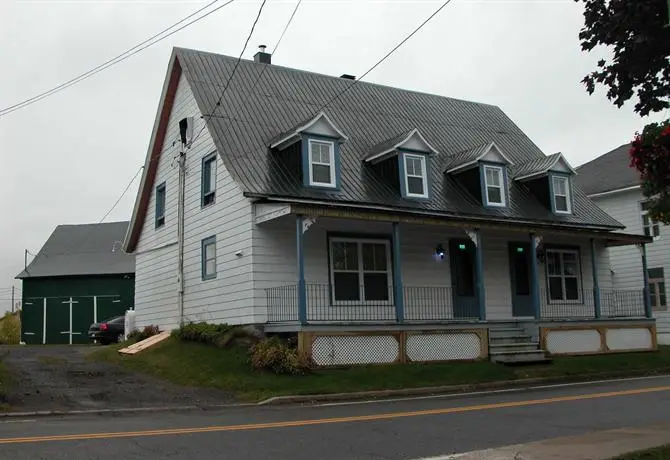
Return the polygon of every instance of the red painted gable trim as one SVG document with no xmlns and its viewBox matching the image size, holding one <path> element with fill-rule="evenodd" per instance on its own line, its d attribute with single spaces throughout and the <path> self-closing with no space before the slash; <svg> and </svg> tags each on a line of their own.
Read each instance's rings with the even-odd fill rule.
<svg viewBox="0 0 670 460">
<path fill-rule="evenodd" d="M 158 122 L 154 141 L 150 152 L 150 156 L 145 174 L 145 179 L 142 184 L 142 189 L 138 198 L 139 202 L 135 221 L 130 223 L 132 227 L 128 236 L 126 247 L 126 252 L 133 252 L 139 239 L 146 216 L 148 205 L 150 200 L 151 192 L 154 182 L 168 127 L 168 123 L 174 102 L 177 89 L 182 70 L 178 59 L 175 58 L 174 63 L 164 98 L 162 102 L 162 108 Z"/>
</svg>

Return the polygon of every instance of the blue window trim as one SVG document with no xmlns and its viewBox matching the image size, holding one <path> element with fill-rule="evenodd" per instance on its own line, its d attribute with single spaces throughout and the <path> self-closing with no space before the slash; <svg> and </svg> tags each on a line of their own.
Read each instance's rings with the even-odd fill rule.
<svg viewBox="0 0 670 460">
<path fill-rule="evenodd" d="M 217 152 L 215 151 L 203 157 L 201 164 L 201 208 L 212 205 L 216 202 L 216 178 L 215 181 L 215 187 L 213 191 L 209 192 L 214 195 L 213 200 L 209 203 L 205 203 L 205 170 L 206 166 L 209 162 L 213 160 L 215 165 L 215 172 L 216 170 L 216 158 Z"/>
<path fill-rule="evenodd" d="M 306 134 L 301 136 L 302 169 L 303 171 L 303 186 L 311 189 L 339 191 L 340 189 L 341 166 L 340 151 L 340 139 L 336 138 L 318 135 Z M 310 167 L 309 140 L 328 142 L 333 143 L 334 177 L 334 185 L 314 184 L 310 184 Z"/>
<path fill-rule="evenodd" d="M 420 152 L 412 150 L 407 150 L 403 149 L 398 151 L 397 159 L 398 163 L 400 190 L 403 198 L 411 200 L 429 200 L 431 196 L 432 181 L 431 172 L 431 157 L 425 152 Z M 424 188 L 425 186 L 425 196 L 412 195 L 408 195 L 406 183 L 405 158 L 407 155 L 414 157 L 422 157 L 424 161 L 425 181 Z"/>
<path fill-rule="evenodd" d="M 218 254 L 216 254 L 216 235 L 208 237 L 202 240 L 201 245 L 201 271 L 202 281 L 216 278 L 217 274 L 216 269 L 216 263 Z M 215 269 L 214 273 L 206 273 L 206 256 L 205 247 L 210 244 L 214 244 L 215 250 L 215 259 L 214 257 L 215 265 Z"/>
<path fill-rule="evenodd" d="M 157 229 L 165 226 L 166 200 L 166 182 L 163 182 L 156 187 L 155 192 L 155 228 Z M 162 191 L 162 211 L 162 215 L 159 216 L 159 192 Z"/>
<path fill-rule="evenodd" d="M 487 162 L 481 161 L 479 163 L 480 183 L 482 198 L 482 203 L 485 207 L 494 208 L 509 208 L 510 203 L 509 194 L 509 186 L 507 168 L 504 163 Z M 502 192 L 503 204 L 492 204 L 488 202 L 488 197 L 486 184 L 485 169 L 486 166 L 500 168 L 502 169 Z"/>
<path fill-rule="evenodd" d="M 573 190 L 571 176 L 570 174 L 553 172 L 550 172 L 548 175 L 550 198 L 550 204 L 552 213 L 556 215 L 570 215 L 574 213 L 574 209 Z M 567 211 L 557 211 L 555 204 L 555 198 L 553 185 L 553 181 L 555 177 L 562 177 L 567 179 L 568 194 L 569 194 L 568 200 L 569 210 Z"/>
</svg>

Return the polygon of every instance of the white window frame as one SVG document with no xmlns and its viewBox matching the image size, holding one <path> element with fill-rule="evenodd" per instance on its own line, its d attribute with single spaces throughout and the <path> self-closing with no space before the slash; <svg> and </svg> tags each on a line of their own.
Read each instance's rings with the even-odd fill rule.
<svg viewBox="0 0 670 460">
<path fill-rule="evenodd" d="M 665 311 L 668 309 L 667 300 L 667 294 L 664 292 L 666 300 L 666 304 L 661 306 L 661 292 L 660 288 L 662 284 L 665 289 L 665 285 L 664 270 L 663 271 L 663 277 L 653 278 L 649 275 L 649 271 L 659 268 L 663 269 L 663 267 L 653 267 L 648 269 L 648 279 L 652 310 L 655 311 Z M 654 285 L 654 289 L 653 290 L 655 295 L 651 295 L 651 286 Z"/>
<path fill-rule="evenodd" d="M 389 239 L 354 238 L 342 237 L 331 237 L 329 240 L 329 276 L 331 288 L 331 301 L 332 305 L 346 305 L 350 306 L 354 303 L 362 305 L 370 304 L 383 305 L 393 305 L 393 278 L 391 252 L 391 245 Z M 389 287 L 388 300 L 365 300 L 364 283 L 364 273 L 383 273 L 379 271 L 363 270 L 363 256 L 362 245 L 367 243 L 385 245 L 387 270 L 387 286 Z M 358 273 L 359 301 L 342 300 L 338 301 L 335 297 L 335 271 L 347 273 Z M 357 243 L 358 270 L 334 270 L 334 264 L 333 243 Z"/>
<path fill-rule="evenodd" d="M 502 166 L 490 165 L 484 165 L 484 169 L 483 173 L 484 177 L 484 185 L 485 201 L 487 206 L 505 207 L 506 205 L 505 174 Z M 488 190 L 490 188 L 497 188 L 500 190 L 501 202 L 493 202 L 489 200 Z M 487 170 L 492 170 L 497 172 L 500 183 L 501 185 L 489 184 L 487 178 Z"/>
<path fill-rule="evenodd" d="M 557 214 L 572 214 L 571 189 L 571 185 L 569 177 L 555 175 L 551 176 L 552 184 L 552 196 L 554 212 Z M 556 196 L 563 196 L 566 198 L 566 202 L 567 210 L 559 210 L 557 207 Z M 564 195 L 557 193 L 557 188 L 555 185 L 555 181 L 565 181 L 566 187 L 566 194 Z"/>
<path fill-rule="evenodd" d="M 583 302 L 582 294 L 583 286 L 582 279 L 581 258 L 580 251 L 575 249 L 551 248 L 547 248 L 545 251 L 545 262 L 546 266 L 545 275 L 545 282 L 549 304 L 582 304 Z M 565 299 L 566 295 L 565 278 L 568 277 L 572 278 L 573 276 L 563 275 L 563 257 L 562 255 L 567 253 L 574 254 L 577 265 L 577 273 L 575 276 L 577 280 L 577 287 L 578 299 Z M 560 253 L 560 275 L 549 275 L 548 258 L 549 252 Z M 552 299 L 550 287 L 550 278 L 556 278 L 560 277 L 562 281 L 562 285 L 563 299 Z"/>
<path fill-rule="evenodd" d="M 317 139 L 308 139 L 308 170 L 309 184 L 310 186 L 334 188 L 337 187 L 336 181 L 335 160 L 335 145 L 333 141 Z M 318 162 L 314 162 L 312 156 L 312 145 L 317 144 L 327 145 L 329 149 L 329 163 Z M 313 165 L 326 165 L 330 167 L 330 182 L 316 182 L 313 178 Z"/>
<path fill-rule="evenodd" d="M 201 240 L 201 277 L 203 281 L 213 279 L 217 277 L 217 246 L 216 235 L 214 235 Z M 211 273 L 207 271 L 207 262 L 212 261 L 214 262 L 214 269 Z M 207 259 L 207 247 L 213 246 L 213 257 Z"/>
<path fill-rule="evenodd" d="M 427 163 L 425 155 L 411 154 L 403 154 L 404 183 L 405 185 L 405 196 L 412 198 L 427 198 L 429 193 L 428 189 L 427 172 Z M 417 194 L 409 192 L 409 177 L 420 178 L 422 179 L 424 194 Z M 407 163 L 408 159 L 417 160 L 421 162 L 422 172 L 421 176 L 408 173 Z"/>
<path fill-rule="evenodd" d="M 649 211 L 642 208 L 647 201 L 640 201 L 640 213 L 642 224 L 642 228 L 643 234 L 652 237 L 654 241 L 659 240 L 661 235 L 660 230 L 660 222 L 653 220 L 649 215 Z M 645 227 L 644 220 L 644 216 L 648 216 L 649 221 L 649 225 Z M 649 228 L 649 235 L 645 234 L 645 228 Z M 654 235 L 654 228 L 658 229 L 658 235 Z"/>
</svg>

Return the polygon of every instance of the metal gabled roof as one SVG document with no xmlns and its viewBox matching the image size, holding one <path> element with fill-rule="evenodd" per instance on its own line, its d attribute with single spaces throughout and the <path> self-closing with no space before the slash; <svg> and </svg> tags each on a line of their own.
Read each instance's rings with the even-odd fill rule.
<svg viewBox="0 0 670 460">
<path fill-rule="evenodd" d="M 622 189 L 642 184 L 639 172 L 634 168 L 630 166 L 630 159 L 629 152 L 631 147 L 630 143 L 620 146 L 582 165 L 577 168 L 579 175 L 576 180 L 577 184 L 589 195 Z"/>
<path fill-rule="evenodd" d="M 621 224 L 602 211 L 579 190 L 574 190 L 574 213 L 570 215 L 553 215 L 522 184 L 510 181 L 510 207 L 498 209 L 485 208 L 448 175 L 442 173 L 458 152 L 492 142 L 517 165 L 546 160 L 545 155 L 499 108 L 495 106 L 334 77 L 278 66 L 242 60 L 218 107 L 217 103 L 238 58 L 180 48 L 173 51 L 177 69 L 183 73 L 190 86 L 217 149 L 227 169 L 243 192 L 250 197 L 280 197 L 309 200 L 384 206 L 427 211 L 449 216 L 472 215 L 482 216 L 503 215 L 517 220 L 605 228 L 622 228 Z M 267 147 L 282 134 L 323 112 L 349 138 L 341 147 L 340 187 L 337 191 L 304 188 L 298 172 L 292 169 Z M 426 200 L 407 200 L 365 161 L 373 149 L 414 129 L 418 130 L 438 153 L 433 156 L 431 171 L 431 198 Z M 128 247 L 132 250 L 132 237 Z"/>
</svg>

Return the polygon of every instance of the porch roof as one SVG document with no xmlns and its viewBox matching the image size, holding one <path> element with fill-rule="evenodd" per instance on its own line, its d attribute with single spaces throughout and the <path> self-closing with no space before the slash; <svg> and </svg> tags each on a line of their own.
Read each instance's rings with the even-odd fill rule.
<svg viewBox="0 0 670 460">
<path fill-rule="evenodd" d="M 261 219 L 255 223 L 267 222 L 288 214 L 301 215 L 312 217 L 327 217 L 349 219 L 408 223 L 468 228 L 491 229 L 524 232 L 541 232 L 545 231 L 557 234 L 568 235 L 597 239 L 609 247 L 648 243 L 652 242 L 653 238 L 645 235 L 603 230 L 598 228 L 590 228 L 586 226 L 563 225 L 558 227 L 554 222 L 540 223 L 535 221 L 483 218 L 476 216 L 457 216 L 446 214 L 424 213 L 413 210 L 399 211 L 395 209 L 385 209 L 380 207 L 375 209 L 360 205 L 351 204 L 347 206 L 338 206 L 331 203 L 324 203 L 317 205 L 309 201 L 283 200 L 264 199 L 256 202 L 256 206 L 266 206 Z M 277 209 L 272 209 L 273 204 Z"/>
</svg>

